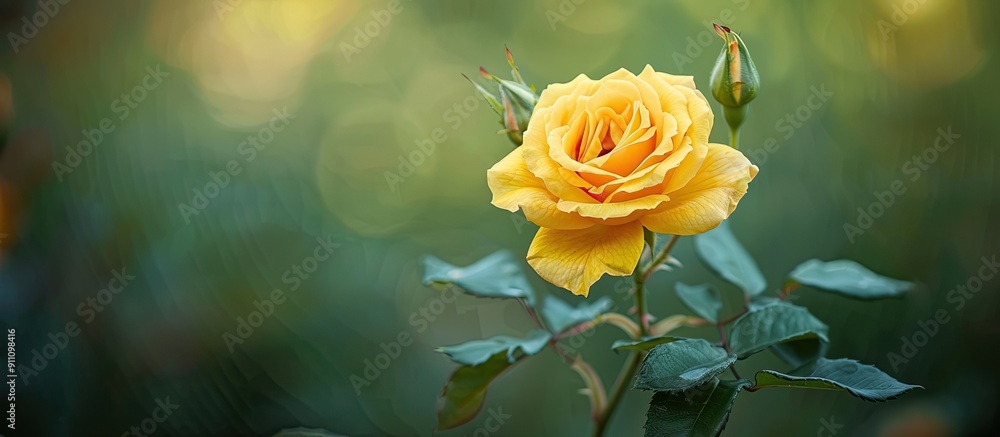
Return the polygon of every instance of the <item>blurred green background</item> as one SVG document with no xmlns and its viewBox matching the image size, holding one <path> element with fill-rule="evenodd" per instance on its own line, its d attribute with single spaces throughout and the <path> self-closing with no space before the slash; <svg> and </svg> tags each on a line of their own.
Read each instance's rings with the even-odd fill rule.
<svg viewBox="0 0 1000 437">
<path fill-rule="evenodd" d="M 5 139 L 0 160 L 0 321 L 16 331 L 17 363 L 38 370 L 17 388 L 17 435 L 120 435 L 152 415 L 161 399 L 179 406 L 157 429 L 157 435 L 265 435 L 300 425 L 353 436 L 430 436 L 437 394 L 454 365 L 433 348 L 498 334 L 521 335 L 532 327 L 516 303 L 462 297 L 450 304 L 420 282 L 420 256 L 429 253 L 463 266 L 501 248 L 523 257 L 536 228 L 521 217 L 492 207 L 484 172 L 511 149 L 494 115 L 459 74 L 475 75 L 478 66 L 505 73 L 503 46 L 511 47 L 526 79 L 542 87 L 584 73 L 596 78 L 622 67 L 637 73 L 648 63 L 660 71 L 692 75 L 703 90 L 722 43 L 709 26 L 715 20 L 740 31 L 762 76 L 762 87 L 743 132 L 742 149 L 762 170 L 730 222 L 776 291 L 791 268 L 809 258 L 852 258 L 883 274 L 923 284 L 905 299 L 863 303 L 801 289 L 797 301 L 831 326 L 831 357 L 853 357 L 926 388 L 888 404 L 868 404 L 842 393 L 788 390 L 749 392 L 737 400 L 726 435 L 952 435 L 990 434 L 998 428 L 998 278 L 958 310 L 946 293 L 976 275 L 982 261 L 1000 252 L 997 126 L 997 3 L 984 0 L 708 1 L 509 0 L 505 1 L 191 0 L 52 2 L 4 1 L 0 15 L 9 46 L 0 59 L 4 88 L 0 100 Z M 590 433 L 589 410 L 580 379 L 549 350 L 501 377 L 488 394 L 484 414 L 461 428 L 438 435 L 474 435 L 492 411 L 508 416 L 494 435 L 578 436 Z M 688 239 L 674 253 L 686 267 L 654 278 L 650 298 L 654 314 L 683 312 L 671 283 L 716 282 L 737 306 L 736 292 L 715 280 L 695 258 Z M 606 327 L 593 336 L 570 341 L 610 384 L 625 357 L 608 349 L 618 333 Z M 941 308 L 953 317 L 907 362 L 894 369 L 888 357 Z M 612 422 L 612 435 L 640 435 L 649 394 L 632 392 Z M 907 187 L 858 236 L 844 231 L 898 179 Z M 230 337 L 276 288 L 286 296 L 246 337 Z M 403 332 L 414 339 L 373 378 L 364 377 L 366 368 Z M 947 128 L 961 137 L 924 166 L 913 161 Z M 590 293 L 630 305 L 613 291 L 621 279 L 605 277 Z M 739 363 L 742 371 L 782 364 L 771 355 Z M 116 276 L 134 276 L 119 293 L 102 292 Z M 536 289 L 572 298 L 530 273 Z M 727 141 L 720 113 L 711 139 Z M 832 94 L 819 103 L 809 98 L 819 88 Z M 76 323 L 78 334 L 61 337 L 67 323 Z M 715 340 L 712 330 L 686 332 Z"/>
</svg>

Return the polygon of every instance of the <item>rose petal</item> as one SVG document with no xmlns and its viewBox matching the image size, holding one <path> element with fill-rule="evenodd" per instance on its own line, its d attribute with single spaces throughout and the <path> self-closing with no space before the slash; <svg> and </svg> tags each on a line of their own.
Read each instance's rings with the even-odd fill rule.
<svg viewBox="0 0 1000 437">
<path fill-rule="evenodd" d="M 715 228 L 734 211 L 739 201 L 747 191 L 749 182 L 757 175 L 758 168 L 750 163 L 742 153 L 728 146 L 714 143 L 708 145 L 707 155 L 701 168 L 688 184 L 670 194 L 671 200 L 663 204 L 655 211 L 640 218 L 642 224 L 653 232 L 676 235 L 692 235 L 702 233 Z"/>
<path fill-rule="evenodd" d="M 542 182 L 529 171 L 522 155 L 523 148 L 517 148 L 496 164 L 487 173 L 488 184 L 493 194 L 492 204 L 500 208 L 513 212 L 523 208 L 526 219 L 540 226 L 556 229 L 580 229 L 592 226 L 594 222 L 575 214 L 559 211 L 557 207 L 557 198 L 548 191 Z"/>
<path fill-rule="evenodd" d="M 642 225 L 636 221 L 620 226 L 594 226 L 584 230 L 566 231 L 543 228 L 539 229 L 528 251 L 527 261 L 544 279 L 577 295 L 588 296 L 590 287 L 605 273 L 616 276 L 630 275 L 638 262 L 644 246 Z"/>
<path fill-rule="evenodd" d="M 530 125 L 526 133 L 524 143 L 520 148 L 529 171 L 543 182 L 546 189 L 558 198 L 582 202 L 599 202 L 585 191 L 572 183 L 562 176 L 568 169 L 561 168 L 541 147 L 528 146 L 530 137 L 534 134 L 545 135 L 539 131 L 532 132 Z M 531 139 L 532 144 L 537 140 Z"/>
<path fill-rule="evenodd" d="M 590 203 L 559 200 L 556 207 L 561 211 L 569 213 L 574 212 L 579 214 L 580 216 L 601 219 L 609 219 L 626 217 L 638 211 L 645 211 L 657 209 L 664 202 L 669 200 L 670 196 L 660 195 L 651 195 L 621 202 L 605 203 Z"/>
<path fill-rule="evenodd" d="M 696 89 L 696 87 L 693 76 L 688 76 L 674 75 L 666 73 L 660 72 L 656 72 L 657 77 L 658 76 L 668 83 L 675 86 L 683 86 L 692 89 Z"/>
</svg>

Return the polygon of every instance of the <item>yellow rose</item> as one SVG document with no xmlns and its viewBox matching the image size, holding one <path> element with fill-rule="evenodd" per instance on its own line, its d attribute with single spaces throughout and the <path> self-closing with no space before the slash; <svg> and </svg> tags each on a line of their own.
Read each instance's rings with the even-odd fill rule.
<svg viewBox="0 0 1000 437">
<path fill-rule="evenodd" d="M 514 212 L 522 208 L 527 219 L 541 227 L 528 250 L 527 262 L 545 279 L 578 295 L 587 296 L 590 286 L 606 273 L 617 276 L 630 275 L 638 262 L 644 246 L 643 227 L 658 233 L 681 235 L 699 234 L 715 228 L 732 213 L 758 171 L 741 152 L 725 145 L 707 142 L 715 119 L 712 110 L 690 76 L 677 76 L 656 72 L 649 65 L 637 76 L 623 68 L 597 81 L 582 74 L 569 83 L 550 85 L 543 91 L 527 126 L 522 145 L 487 171 L 494 206 Z"/>
</svg>

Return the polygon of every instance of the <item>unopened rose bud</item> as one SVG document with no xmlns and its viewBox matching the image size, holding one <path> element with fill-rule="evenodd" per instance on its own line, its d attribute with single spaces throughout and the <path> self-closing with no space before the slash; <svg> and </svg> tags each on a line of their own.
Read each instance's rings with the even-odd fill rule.
<svg viewBox="0 0 1000 437">
<path fill-rule="evenodd" d="M 714 24 L 715 31 L 725 40 L 725 44 L 721 52 L 711 75 L 711 90 L 715 99 L 723 105 L 725 117 L 732 130 L 736 130 L 742 123 L 747 111 L 747 106 L 757 95 L 760 81 L 758 73 L 745 44 L 739 35 L 725 26 Z"/>
<path fill-rule="evenodd" d="M 500 117 L 500 124 L 504 127 L 498 132 L 506 134 L 517 146 L 522 143 L 523 133 L 526 129 L 535 105 L 538 101 L 538 97 L 533 87 L 526 84 L 514 62 L 511 52 L 507 48 L 506 55 L 508 63 L 512 69 L 513 80 L 503 80 L 480 67 L 480 73 L 483 77 L 493 81 L 497 84 L 497 94 L 495 95 L 482 86 L 473 82 L 479 94 L 483 96 L 490 106 Z"/>
</svg>

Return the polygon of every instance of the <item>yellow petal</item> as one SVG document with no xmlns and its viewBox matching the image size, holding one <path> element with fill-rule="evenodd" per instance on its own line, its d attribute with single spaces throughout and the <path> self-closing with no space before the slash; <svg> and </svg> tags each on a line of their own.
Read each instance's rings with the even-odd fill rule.
<svg viewBox="0 0 1000 437">
<path fill-rule="evenodd" d="M 683 86 L 692 89 L 697 89 L 694 81 L 693 76 L 681 76 L 660 72 L 656 72 L 657 75 L 665 81 L 672 85 L 679 86 Z M 651 67 L 647 65 L 647 68 L 651 68 Z"/>
<path fill-rule="evenodd" d="M 715 228 L 734 211 L 739 201 L 747 191 L 749 182 L 757 175 L 758 168 L 750 163 L 744 155 L 737 150 L 725 145 L 709 143 L 707 155 L 702 166 L 694 177 L 684 186 L 669 194 L 670 200 L 664 203 L 654 211 L 641 217 L 641 223 L 647 228 L 658 233 L 677 235 L 692 235 L 702 233 Z"/>
<path fill-rule="evenodd" d="M 527 261 L 544 279 L 577 295 L 588 296 L 590 287 L 605 273 L 616 276 L 630 275 L 638 262 L 643 249 L 643 229 L 637 220 L 620 226 L 603 226 L 599 225 L 583 230 L 569 231 L 540 228 L 528 250 Z"/>
<path fill-rule="evenodd" d="M 551 107 L 559 98 L 569 95 L 575 92 L 580 92 L 582 87 L 586 84 L 595 83 L 591 79 L 584 74 L 580 74 L 570 82 L 566 83 L 554 83 L 547 86 L 540 95 L 536 107 L 545 108 Z"/>
<path fill-rule="evenodd" d="M 598 219 L 608 219 L 625 217 L 637 212 L 647 210 L 653 210 L 659 207 L 663 203 L 671 199 L 669 196 L 657 194 L 653 194 L 626 201 L 605 203 L 585 203 L 570 201 L 560 200 L 557 205 L 559 210 L 567 213 L 577 213 L 582 216 Z"/>
<path fill-rule="evenodd" d="M 533 136 L 545 134 L 538 131 L 533 131 L 530 125 L 525 135 L 525 143 L 518 149 L 523 149 L 523 156 L 529 171 L 542 181 L 548 191 L 560 199 L 571 200 L 581 202 L 598 202 L 586 193 L 575 184 L 580 180 L 569 181 L 563 176 L 564 170 L 571 171 L 558 165 L 541 146 L 534 146 L 536 140 Z M 529 138 L 531 138 L 532 146 L 527 147 Z"/>
<path fill-rule="evenodd" d="M 594 222 L 581 217 L 577 214 L 560 211 L 557 207 L 557 198 L 546 189 L 542 181 L 536 177 L 529 171 L 522 155 L 523 147 L 518 147 L 495 165 L 487 173 L 488 184 L 493 194 L 492 204 L 500 208 L 515 212 L 520 208 L 524 210 L 526 219 L 542 227 L 558 229 L 580 229 L 592 226 Z"/>
</svg>

